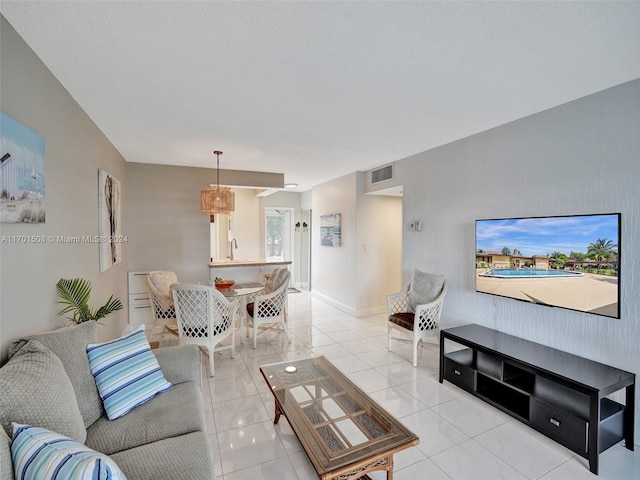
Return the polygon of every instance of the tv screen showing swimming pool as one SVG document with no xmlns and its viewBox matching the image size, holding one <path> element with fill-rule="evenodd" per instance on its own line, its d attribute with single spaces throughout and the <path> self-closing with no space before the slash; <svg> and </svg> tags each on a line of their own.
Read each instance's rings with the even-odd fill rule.
<svg viewBox="0 0 640 480">
<path fill-rule="evenodd" d="M 476 220 L 475 237 L 475 279 L 476 291 L 538 304 L 557 307 L 620 319 L 620 261 L 621 213 L 603 214 Z"/>
</svg>

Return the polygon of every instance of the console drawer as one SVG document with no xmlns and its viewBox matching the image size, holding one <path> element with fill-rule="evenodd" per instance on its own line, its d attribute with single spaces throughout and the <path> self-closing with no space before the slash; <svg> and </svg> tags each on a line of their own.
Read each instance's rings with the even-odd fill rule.
<svg viewBox="0 0 640 480">
<path fill-rule="evenodd" d="M 588 447 L 588 422 L 545 403 L 534 398 L 531 398 L 530 423 L 536 428 L 577 453 L 587 453 Z"/>
<path fill-rule="evenodd" d="M 476 371 L 470 367 L 459 363 L 445 357 L 444 364 L 444 377 L 449 381 L 467 390 L 475 391 L 476 387 Z"/>
</svg>

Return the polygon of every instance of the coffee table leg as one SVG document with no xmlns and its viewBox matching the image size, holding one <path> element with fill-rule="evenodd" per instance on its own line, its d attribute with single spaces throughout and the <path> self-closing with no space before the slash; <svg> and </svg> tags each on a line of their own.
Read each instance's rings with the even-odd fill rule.
<svg viewBox="0 0 640 480">
<path fill-rule="evenodd" d="M 277 424 L 279 421 L 281 414 L 283 413 L 279 404 L 277 400 L 275 400 L 275 415 L 274 424 Z"/>
<path fill-rule="evenodd" d="M 388 456 L 387 475 L 387 480 L 393 480 L 393 454 L 392 454 Z"/>
</svg>

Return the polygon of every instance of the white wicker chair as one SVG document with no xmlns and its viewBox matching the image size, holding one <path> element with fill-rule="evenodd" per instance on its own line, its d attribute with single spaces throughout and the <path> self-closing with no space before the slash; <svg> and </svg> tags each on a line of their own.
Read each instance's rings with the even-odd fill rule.
<svg viewBox="0 0 640 480">
<path fill-rule="evenodd" d="M 444 299 L 447 292 L 447 285 L 445 281 L 437 298 L 430 303 L 415 305 L 415 312 L 411 311 L 409 296 L 410 284 L 401 292 L 387 296 L 387 308 L 389 317 L 388 326 L 388 351 L 391 351 L 392 328 L 412 337 L 413 345 L 413 366 L 417 367 L 417 354 L 420 341 L 426 341 L 439 344 L 439 337 L 440 327 L 439 322 Z"/>
<path fill-rule="evenodd" d="M 239 299 L 228 300 L 212 286 L 199 284 L 177 284 L 171 286 L 178 325 L 179 344 L 194 344 L 208 349 L 210 376 L 214 377 L 214 353 L 229 349 L 231 350 L 231 358 L 235 357 L 235 337 L 234 320 L 238 313 Z M 221 342 L 230 336 L 230 344 L 216 347 Z"/>
<path fill-rule="evenodd" d="M 164 271 L 151 271 L 147 273 L 146 282 L 154 321 L 152 331 L 159 326 L 163 326 L 164 330 L 173 331 L 168 327 L 177 325 L 173 299 L 171 298 L 170 286 L 178 281 L 175 272 L 168 270 Z"/>
<path fill-rule="evenodd" d="M 253 348 L 257 349 L 257 335 L 269 329 L 275 329 L 279 324 L 282 329 L 276 329 L 280 332 L 284 332 L 289 342 L 292 342 L 285 324 L 285 319 L 284 312 L 287 301 L 287 296 L 290 276 L 290 272 L 284 271 L 282 278 L 282 283 L 271 293 L 256 295 L 253 302 L 247 304 L 247 310 L 250 320 L 253 325 Z"/>
</svg>

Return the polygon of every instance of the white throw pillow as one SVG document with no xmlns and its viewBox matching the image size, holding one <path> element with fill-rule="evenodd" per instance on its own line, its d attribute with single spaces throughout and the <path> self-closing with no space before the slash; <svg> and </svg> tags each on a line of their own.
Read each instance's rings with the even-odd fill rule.
<svg viewBox="0 0 640 480">
<path fill-rule="evenodd" d="M 90 367 L 94 377 L 108 417 L 111 420 L 121 417 L 134 408 L 153 398 L 156 394 L 170 390 L 174 386 L 166 380 L 155 356 L 151 351 L 148 341 L 144 333 L 144 324 L 131 333 L 123 337 L 104 343 L 87 345 L 87 353 Z"/>
<path fill-rule="evenodd" d="M 11 452 L 15 478 L 23 480 L 56 480 L 60 479 L 71 480 L 126 480 L 126 478 L 114 461 L 107 456 L 97 452 L 67 437 L 43 428 L 13 423 L 13 437 L 11 447 Z"/>
</svg>

